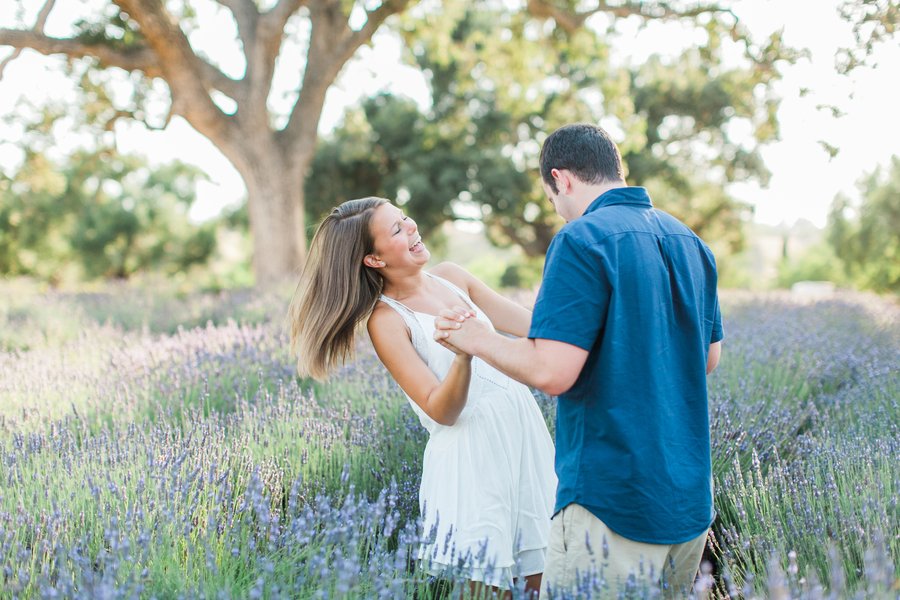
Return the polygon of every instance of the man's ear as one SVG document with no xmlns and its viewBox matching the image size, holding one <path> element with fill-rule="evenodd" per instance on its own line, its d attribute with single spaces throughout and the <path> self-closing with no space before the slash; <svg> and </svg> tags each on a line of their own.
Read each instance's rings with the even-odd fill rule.
<svg viewBox="0 0 900 600">
<path fill-rule="evenodd" d="M 571 173 L 566 169 L 557 169 L 555 168 L 551 170 L 551 175 L 555 182 L 559 194 L 568 194 L 571 190 Z"/>
<path fill-rule="evenodd" d="M 385 266 L 385 263 L 372 254 L 369 254 L 364 257 L 363 261 L 364 265 L 373 268 L 381 268 Z"/>
</svg>

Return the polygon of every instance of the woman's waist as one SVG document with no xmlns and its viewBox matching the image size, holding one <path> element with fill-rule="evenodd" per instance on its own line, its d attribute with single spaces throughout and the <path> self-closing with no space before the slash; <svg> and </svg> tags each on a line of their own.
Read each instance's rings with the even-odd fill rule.
<svg viewBox="0 0 900 600">
<path fill-rule="evenodd" d="M 527 407 L 523 406 L 523 399 L 500 394 L 492 395 L 470 396 L 465 406 L 451 425 L 443 425 L 437 422 L 421 410 L 421 414 L 425 414 L 429 422 L 426 427 L 431 436 L 450 431 L 457 431 L 488 424 L 491 428 L 511 426 L 515 427 L 520 422 Z"/>
</svg>

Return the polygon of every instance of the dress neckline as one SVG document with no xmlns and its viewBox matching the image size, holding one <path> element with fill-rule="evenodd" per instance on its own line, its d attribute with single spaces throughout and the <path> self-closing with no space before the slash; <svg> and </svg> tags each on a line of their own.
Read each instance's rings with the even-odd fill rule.
<svg viewBox="0 0 900 600">
<path fill-rule="evenodd" d="M 441 283 L 461 299 L 466 305 L 477 313 L 478 309 L 462 290 L 449 281 L 425 271 L 425 275 Z M 432 314 L 412 309 L 402 302 L 393 298 L 391 298 L 382 293 L 381 297 L 395 303 L 412 313 L 419 315 L 423 315 L 436 320 L 437 315 Z"/>
</svg>

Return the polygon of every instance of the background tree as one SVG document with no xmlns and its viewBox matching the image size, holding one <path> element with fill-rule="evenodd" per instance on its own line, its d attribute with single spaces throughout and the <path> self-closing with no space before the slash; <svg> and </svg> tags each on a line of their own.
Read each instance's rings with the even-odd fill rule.
<svg viewBox="0 0 900 600">
<path fill-rule="evenodd" d="M 292 274 L 305 257 L 303 182 L 313 155 L 325 94 L 343 66 L 389 16 L 403 10 L 410 0 L 384 0 L 377 4 L 344 0 L 276 0 L 264 11 L 255 0 L 218 0 L 215 6 L 230 13 L 234 28 L 220 33 L 242 52 L 245 64 L 235 76 L 223 63 L 209 56 L 192 42 L 192 33 L 201 27 L 196 10 L 199 0 L 114 0 L 73 24 L 68 38 L 48 37 L 43 30 L 55 0 L 46 0 L 33 28 L 0 29 L 0 44 L 13 47 L 13 59 L 22 48 L 30 48 L 47 55 L 63 55 L 79 62 L 85 69 L 109 72 L 109 76 L 132 83 L 132 97 L 118 103 L 118 117 L 133 118 L 152 127 L 163 127 L 175 114 L 183 118 L 198 132 L 209 139 L 237 169 L 247 186 L 249 219 L 254 242 L 253 263 L 258 282 L 267 283 Z M 305 63 L 289 75 L 298 85 L 287 93 L 291 100 L 285 111 L 272 108 L 285 102 L 271 96 L 279 57 L 289 63 L 292 56 L 305 57 Z M 160 95 L 165 99 L 165 115 L 156 119 L 151 99 Z"/>
<path fill-rule="evenodd" d="M 900 157 L 893 156 L 887 168 L 878 167 L 859 182 L 862 199 L 859 207 L 854 207 L 846 197 L 841 195 L 835 198 L 829 218 L 828 231 L 828 240 L 834 253 L 842 264 L 846 276 L 861 288 L 882 292 L 888 291 L 900 292 L 900 203 Z"/>
<path fill-rule="evenodd" d="M 876 46 L 893 38 L 900 27 L 900 3 L 895 0 L 845 0 L 839 4 L 839 11 L 842 17 L 852 24 L 855 41 L 855 46 L 841 49 L 836 56 L 836 66 L 839 72 L 848 73 L 856 68 L 870 63 L 872 54 Z"/>
<path fill-rule="evenodd" d="M 347 111 L 342 124 L 320 144 L 306 184 L 309 216 L 314 222 L 320 220 L 332 206 L 345 199 L 374 195 L 395 199 L 410 212 L 425 235 L 435 235 L 441 223 L 456 218 L 450 199 L 455 197 L 467 186 L 466 173 L 471 157 L 462 152 L 453 138 L 441 135 L 437 128 L 425 118 L 413 101 L 388 94 L 380 94 L 364 101 L 361 107 Z"/>
<path fill-rule="evenodd" d="M 31 275 L 57 284 L 64 279 L 127 278 L 139 272 L 156 271 L 172 274 L 206 262 L 215 250 L 216 223 L 192 224 L 187 216 L 195 197 L 196 182 L 204 175 L 194 167 L 178 163 L 152 167 L 140 156 L 122 154 L 117 150 L 112 133 L 102 128 L 114 111 L 100 87 L 92 86 L 87 79 L 83 81 L 83 107 L 77 112 L 82 118 L 73 122 L 69 116 L 71 104 L 46 107 L 22 126 L 22 162 L 13 174 L 0 174 L 0 274 Z M 59 137 L 86 139 L 88 143 L 60 153 Z"/>
<path fill-rule="evenodd" d="M 587 13 L 559 13 L 561 4 L 529 3 L 530 12 L 508 11 L 500 7 L 447 2 L 441 19 L 411 14 L 404 21 L 404 33 L 412 59 L 427 74 L 434 104 L 421 115 L 410 101 L 381 96 L 363 103 L 364 118 L 353 111 L 320 148 L 313 172 L 325 169 L 329 177 L 315 177 L 306 185 L 309 197 L 342 198 L 367 190 L 408 201 L 408 211 L 421 222 L 433 225 L 445 219 L 476 216 L 486 224 L 489 237 L 498 245 L 518 245 L 530 256 L 542 256 L 559 223 L 545 199 L 536 174 L 539 143 L 553 128 L 570 121 L 601 122 L 619 137 L 630 183 L 649 187 L 660 207 L 675 214 L 724 252 L 738 251 L 743 243 L 742 225 L 750 210 L 724 191 L 728 182 L 769 178 L 758 148 L 777 136 L 776 103 L 766 92 L 777 78 L 779 61 L 795 60 L 800 54 L 783 46 L 777 34 L 758 45 L 748 38 L 729 12 L 710 5 L 679 13 L 650 3 L 605 9 L 616 17 L 629 15 L 646 20 L 678 17 L 691 20 L 705 35 L 707 43 L 669 61 L 656 56 L 639 66 L 615 59 L 615 18 L 606 33 L 584 25 Z M 736 40 L 748 58 L 741 66 L 724 65 L 724 46 Z M 742 140 L 732 133 L 739 125 L 746 131 Z"/>
</svg>

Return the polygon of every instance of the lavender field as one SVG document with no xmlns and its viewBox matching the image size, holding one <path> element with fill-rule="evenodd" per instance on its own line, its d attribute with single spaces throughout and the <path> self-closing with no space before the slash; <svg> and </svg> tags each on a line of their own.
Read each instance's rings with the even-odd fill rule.
<svg viewBox="0 0 900 600">
<path fill-rule="evenodd" d="M 425 434 L 400 392 L 363 344 L 358 360 L 325 385 L 297 379 L 288 352 L 284 321 L 290 290 L 190 294 L 125 288 L 78 294 L 46 293 L 22 282 L 0 284 L 0 598 L 443 598 L 454 582 L 428 579 L 410 561 L 421 536 L 416 496 Z M 722 293 L 726 332 L 723 360 L 709 381 L 717 518 L 696 596 L 718 598 L 898 598 L 900 555 L 900 309 L 895 301 L 847 293 L 816 301 L 796 299 L 789 294 Z M 622 593 L 609 590 L 600 573 L 561 597 L 656 597 L 660 591 L 641 581 Z M 538 401 L 552 429 L 555 402 L 539 394 Z"/>
</svg>

